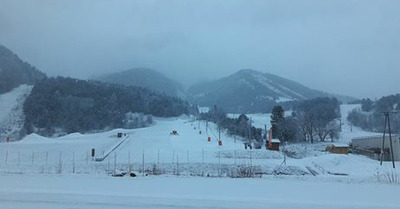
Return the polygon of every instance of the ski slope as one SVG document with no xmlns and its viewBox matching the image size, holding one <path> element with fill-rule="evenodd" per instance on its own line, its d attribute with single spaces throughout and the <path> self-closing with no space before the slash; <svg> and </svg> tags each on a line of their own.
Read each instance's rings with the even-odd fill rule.
<svg viewBox="0 0 400 209">
<path fill-rule="evenodd" d="M 32 86 L 22 85 L 5 94 L 0 94 L 0 141 L 4 141 L 7 136 L 11 140 L 17 140 L 19 137 L 19 132 L 23 125 L 24 121 L 23 108 L 23 104 L 26 98 L 31 92 Z"/>
</svg>

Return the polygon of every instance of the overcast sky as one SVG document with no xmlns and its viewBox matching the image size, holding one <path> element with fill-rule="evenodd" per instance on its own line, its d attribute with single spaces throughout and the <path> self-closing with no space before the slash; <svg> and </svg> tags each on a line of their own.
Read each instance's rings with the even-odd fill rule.
<svg viewBox="0 0 400 209">
<path fill-rule="evenodd" d="M 180 81 L 186 86 L 196 81 L 220 78 L 245 68 L 249 68 L 278 75 L 298 82 L 315 89 L 362 98 L 367 97 L 374 99 L 391 94 L 400 93 L 400 0 L 334 0 L 330 1 L 312 0 L 277 0 L 273 1 L 231 0 L 114 0 L 0 0 L 0 43 L 15 52 L 24 60 L 32 64 L 50 76 L 60 75 L 81 78 L 88 78 L 105 73 L 121 71 L 136 67 L 147 67 L 161 72 L 167 76 Z"/>
</svg>

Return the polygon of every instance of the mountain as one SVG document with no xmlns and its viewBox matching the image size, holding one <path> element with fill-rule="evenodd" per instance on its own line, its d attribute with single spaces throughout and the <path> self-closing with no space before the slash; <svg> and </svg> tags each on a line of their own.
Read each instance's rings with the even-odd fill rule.
<svg viewBox="0 0 400 209">
<path fill-rule="evenodd" d="M 46 75 L 38 70 L 34 67 L 28 63 L 23 61 L 15 54 L 5 47 L 0 44 L 0 94 L 8 92 L 22 84 L 26 84 L 31 85 L 37 82 L 46 78 Z"/>
<path fill-rule="evenodd" d="M 226 77 L 216 80 L 197 84 L 189 88 L 187 92 L 187 99 L 194 104 L 201 106 L 211 106 L 216 105 L 221 107 L 226 111 L 234 113 L 240 113 L 244 112 L 248 113 L 255 112 L 270 112 L 275 105 L 279 104 L 285 106 L 294 102 L 319 97 L 334 97 L 333 95 L 309 88 L 296 82 L 268 73 L 262 73 L 254 70 L 246 69 Z"/>
<path fill-rule="evenodd" d="M 182 96 L 183 89 L 180 84 L 168 78 L 162 74 L 153 70 L 145 68 L 136 68 L 128 70 L 122 72 L 114 73 L 102 76 L 96 79 L 101 81 L 129 86 L 138 86 L 142 87 L 171 96 Z"/>
</svg>

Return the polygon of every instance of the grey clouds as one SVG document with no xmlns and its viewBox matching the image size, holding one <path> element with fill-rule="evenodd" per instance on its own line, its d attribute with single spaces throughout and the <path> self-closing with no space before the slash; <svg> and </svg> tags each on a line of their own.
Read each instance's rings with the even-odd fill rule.
<svg viewBox="0 0 400 209">
<path fill-rule="evenodd" d="M 202 80 L 220 78 L 244 68 L 249 68 L 278 75 L 301 83 L 315 89 L 362 98 L 364 97 L 377 98 L 391 94 L 400 93 L 400 1 L 394 0 L 383 1 L 363 0 L 332 0 L 328 1 L 308 0 L 269 1 L 235 0 L 119 0 L 115 1 L 101 0 L 0 0 L 0 43 L 11 49 L 23 59 L 51 76 L 57 75 L 86 78 L 136 67 L 145 67 L 154 69 L 186 85 Z"/>
</svg>

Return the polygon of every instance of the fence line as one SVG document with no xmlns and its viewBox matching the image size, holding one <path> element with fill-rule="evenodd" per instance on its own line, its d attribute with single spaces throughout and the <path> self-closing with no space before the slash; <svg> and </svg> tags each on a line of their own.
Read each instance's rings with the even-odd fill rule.
<svg viewBox="0 0 400 209">
<path fill-rule="evenodd" d="M 115 175 L 122 171 L 127 173 L 136 172 L 143 176 L 150 175 L 170 174 L 178 176 L 184 175 L 213 176 L 227 176 L 227 170 L 241 166 L 246 166 L 253 167 L 254 157 L 251 151 L 240 152 L 236 150 L 226 151 L 221 150 L 207 151 L 203 149 L 199 150 L 171 150 L 168 152 L 159 150 L 144 151 L 140 152 L 122 151 L 114 151 L 114 155 L 108 155 L 107 161 L 99 162 L 89 158 L 90 151 L 81 152 L 45 151 L 40 152 L 36 151 L 26 151 L 10 152 L 7 150 L 0 152 L 0 156 L 4 156 L 4 160 L 0 160 L 0 172 L 29 173 L 27 172 L 52 174 L 70 173 L 74 174 L 79 173 L 101 173 L 109 175 Z M 168 162 L 168 158 L 172 152 L 172 163 Z M 138 163 L 138 167 L 133 166 Z"/>
</svg>

